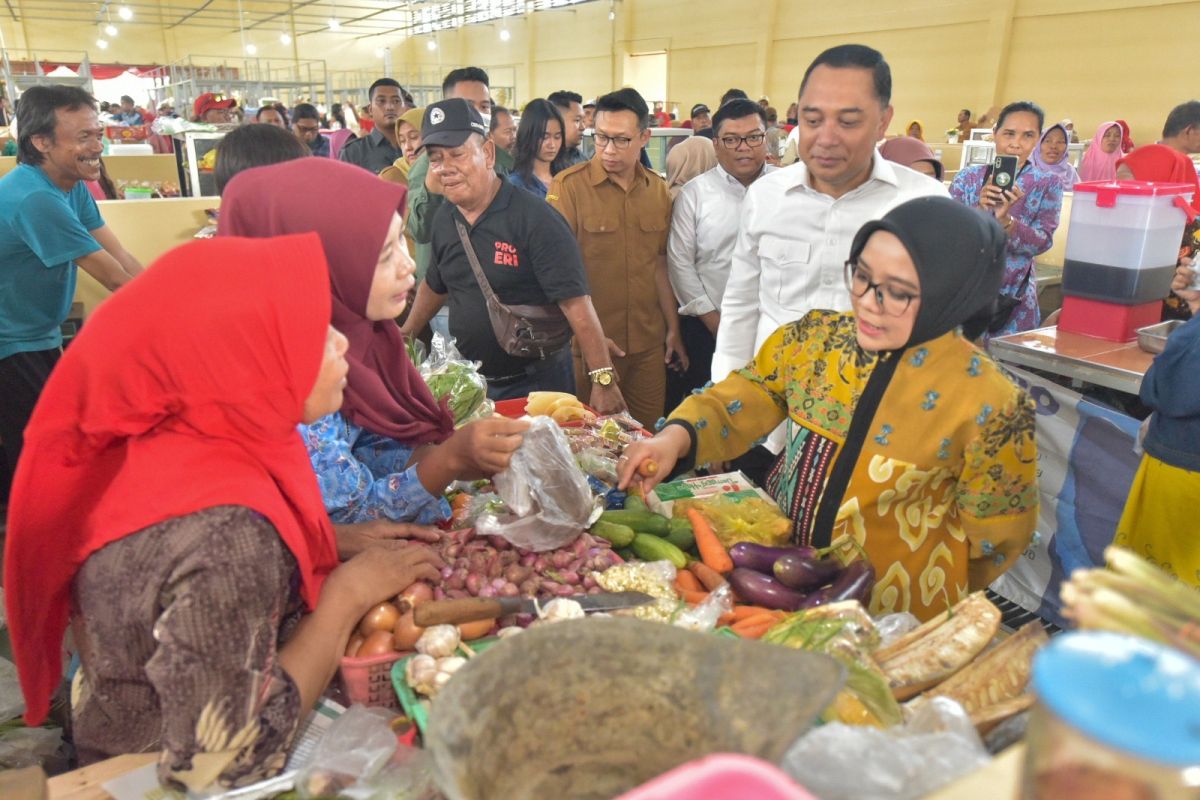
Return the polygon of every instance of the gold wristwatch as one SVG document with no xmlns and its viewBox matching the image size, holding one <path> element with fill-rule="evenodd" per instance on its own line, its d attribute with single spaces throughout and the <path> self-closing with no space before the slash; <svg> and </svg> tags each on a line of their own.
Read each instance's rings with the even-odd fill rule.
<svg viewBox="0 0 1200 800">
<path fill-rule="evenodd" d="M 588 375 L 593 383 L 603 387 L 607 387 L 613 384 L 615 380 L 615 371 L 613 367 L 606 367 L 589 371 Z"/>
</svg>

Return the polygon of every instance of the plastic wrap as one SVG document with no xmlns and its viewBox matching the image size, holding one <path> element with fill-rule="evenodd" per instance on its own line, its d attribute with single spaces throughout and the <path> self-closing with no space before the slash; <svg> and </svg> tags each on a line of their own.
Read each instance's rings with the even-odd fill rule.
<svg viewBox="0 0 1200 800">
<path fill-rule="evenodd" d="M 486 381 L 479 371 L 479 363 L 466 360 L 455 347 L 453 339 L 447 340 L 435 332 L 429 354 L 419 367 L 419 371 L 437 400 L 446 400 L 457 427 L 474 420 L 490 416 L 494 413 L 494 403 L 488 399 Z"/>
<path fill-rule="evenodd" d="M 613 457 L 603 450 L 594 448 L 588 448 L 577 454 L 576 459 L 580 469 L 587 474 L 609 485 L 615 486 L 618 482 L 617 473 L 617 459 Z"/>
<path fill-rule="evenodd" d="M 56 727 L 26 727 L 17 725 L 0 732 L 0 770 L 13 769 L 37 765 L 42 765 L 45 770 L 51 773 L 65 768 L 65 759 L 59 758 L 63 740 L 62 730 Z"/>
<path fill-rule="evenodd" d="M 674 587 L 677 571 L 672 562 L 665 561 L 635 562 L 616 565 L 596 576 L 596 583 L 606 591 L 617 592 L 630 590 L 643 592 L 655 598 L 655 602 L 646 604 L 617 613 L 651 621 L 670 622 L 679 610 L 680 602 Z"/>
<path fill-rule="evenodd" d="M 782 768 L 793 778 L 824 800 L 916 800 L 957 778 L 986 764 L 989 757 L 966 712 L 955 701 L 939 697 L 924 705 L 908 724 L 887 729 L 831 723 L 814 729 L 798 740 L 784 757 Z"/>
<path fill-rule="evenodd" d="M 370 781 L 392 758 L 397 748 L 396 736 L 388 723 L 395 714 L 385 709 L 354 705 L 332 723 L 317 747 L 310 763 L 298 776 L 296 786 L 300 797 L 304 799 L 338 795 L 356 783 Z"/>
<path fill-rule="evenodd" d="M 919 627 L 920 622 L 911 612 L 898 612 L 882 616 L 876 621 L 875 626 L 879 636 L 879 647 L 886 647 L 904 635 Z"/>
<path fill-rule="evenodd" d="M 539 552 L 556 549 L 572 542 L 588 525 L 594 513 L 599 511 L 600 503 L 577 466 L 561 429 L 551 418 L 535 417 L 506 469 L 493 478 L 493 483 L 507 510 L 504 514 L 484 513 L 475 524 L 480 534 L 501 536 L 516 547 Z"/>
<path fill-rule="evenodd" d="M 709 632 L 715 629 L 719 618 L 733 610 L 733 595 L 731 587 L 726 583 L 710 593 L 705 600 L 693 607 L 688 607 L 676 614 L 672 622 L 675 626 L 699 632 Z"/>
</svg>

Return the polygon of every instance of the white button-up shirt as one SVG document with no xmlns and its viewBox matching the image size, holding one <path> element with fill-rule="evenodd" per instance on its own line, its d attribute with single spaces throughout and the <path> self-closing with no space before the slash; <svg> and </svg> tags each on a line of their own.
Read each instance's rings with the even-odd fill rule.
<svg viewBox="0 0 1200 800">
<path fill-rule="evenodd" d="M 922 196 L 949 196 L 945 185 L 929 177 L 875 155 L 869 180 L 837 199 L 811 188 L 806 165 L 802 161 L 757 180 L 747 191 L 730 273 L 724 293 L 712 372 L 714 382 L 749 363 L 766 339 L 782 325 L 799 319 L 813 309 L 850 310 L 849 294 L 844 281 L 844 267 L 856 232 L 868 221 L 879 218 L 900 203 Z M 782 443 L 778 430 L 767 446 L 777 452 Z"/>
<path fill-rule="evenodd" d="M 670 281 L 680 305 L 679 314 L 697 317 L 720 309 L 731 266 L 743 201 L 748 188 L 718 165 L 691 180 L 682 188 L 674 201 L 667 253 Z M 759 178 L 778 168 L 765 164 Z"/>
</svg>

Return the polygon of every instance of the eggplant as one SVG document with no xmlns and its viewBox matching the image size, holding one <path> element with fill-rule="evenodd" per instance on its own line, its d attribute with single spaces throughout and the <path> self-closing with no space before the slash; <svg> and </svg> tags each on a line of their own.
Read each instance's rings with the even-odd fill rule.
<svg viewBox="0 0 1200 800">
<path fill-rule="evenodd" d="M 875 570 L 870 562 L 864 559 L 854 562 L 844 569 L 832 584 L 816 592 L 809 594 L 802 603 L 801 608 L 812 608 L 830 603 L 851 600 L 856 600 L 863 605 L 867 605 L 876 580 Z"/>
<path fill-rule="evenodd" d="M 784 555 L 794 555 L 798 557 L 813 559 L 817 558 L 817 551 L 810 547 L 775 547 L 746 542 L 740 542 L 731 547 L 729 553 L 735 567 L 741 567 L 748 568 L 766 575 L 772 575 L 773 566 L 776 560 Z"/>
<path fill-rule="evenodd" d="M 791 554 L 785 554 L 776 560 L 772 569 L 774 577 L 787 587 L 804 592 L 815 590 L 833 581 L 842 569 L 841 563 L 833 558 L 816 559 L 804 558 Z"/>
<path fill-rule="evenodd" d="M 766 608 L 790 611 L 799 610 L 805 600 L 805 595 L 789 588 L 773 578 L 745 567 L 738 567 L 728 574 L 727 578 L 736 595 L 744 602 Z"/>
</svg>

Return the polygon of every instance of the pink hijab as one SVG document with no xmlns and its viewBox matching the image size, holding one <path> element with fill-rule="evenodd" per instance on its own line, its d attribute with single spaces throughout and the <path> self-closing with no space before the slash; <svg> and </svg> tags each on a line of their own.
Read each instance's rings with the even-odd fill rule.
<svg viewBox="0 0 1200 800">
<path fill-rule="evenodd" d="M 350 369 L 341 414 L 353 424 L 411 446 L 443 441 L 453 433 L 453 419 L 436 401 L 407 355 L 404 339 L 393 320 L 371 321 L 365 315 L 376 263 L 394 212 L 403 213 L 407 187 L 385 181 L 358 167 L 324 158 L 304 158 L 240 172 L 228 185 L 222 199 L 219 234 L 250 237 L 272 237 L 305 232 L 318 232 L 327 257 L 333 299 L 332 325 L 350 339 L 347 357 Z M 313 197 L 313 187 L 335 187 L 335 196 Z"/>
<path fill-rule="evenodd" d="M 1122 158 L 1123 154 L 1120 144 L 1112 153 L 1105 153 L 1102 149 L 1101 144 L 1104 134 L 1110 129 L 1115 127 L 1123 134 L 1121 127 L 1117 121 L 1108 121 L 1099 126 L 1080 163 L 1079 173 L 1080 181 L 1084 182 L 1095 181 L 1111 181 L 1116 179 L 1117 162 Z"/>
</svg>

